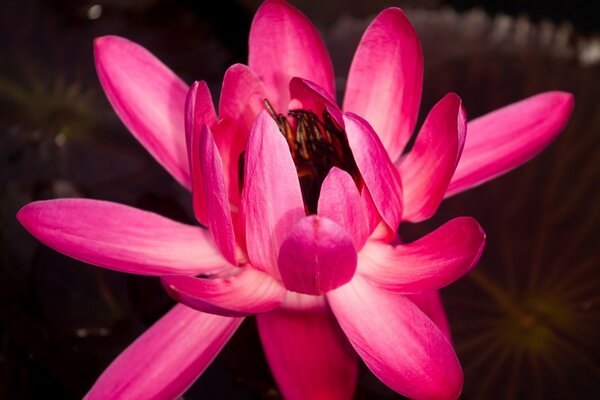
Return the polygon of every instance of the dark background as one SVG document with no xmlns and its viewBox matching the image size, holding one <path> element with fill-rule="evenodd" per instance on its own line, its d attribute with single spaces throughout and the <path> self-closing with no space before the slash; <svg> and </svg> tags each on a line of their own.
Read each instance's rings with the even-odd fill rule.
<svg viewBox="0 0 600 400">
<path fill-rule="evenodd" d="M 342 90 L 354 48 L 371 18 L 386 6 L 398 5 L 406 9 L 423 42 L 426 69 L 421 118 L 448 91 L 458 92 L 471 118 L 543 90 L 568 90 L 576 95 L 576 108 L 570 123 L 561 137 L 531 163 L 488 184 L 447 200 L 433 219 L 424 224 L 401 226 L 404 237 L 417 237 L 458 215 L 475 215 L 487 232 L 489 242 L 477 270 L 443 291 L 458 354 L 466 373 L 463 398 L 600 399 L 600 307 L 599 230 L 600 26 L 591 1 L 503 1 L 435 0 L 396 2 L 384 0 L 362 1 L 291 1 L 317 24 L 330 49 L 336 70 L 338 88 Z M 187 81 L 206 79 L 216 99 L 222 77 L 229 64 L 246 61 L 248 28 L 258 0 L 202 2 L 178 0 L 74 1 L 2 0 L 0 8 L 0 399 L 81 398 L 108 363 L 173 304 L 156 279 L 127 275 L 87 266 L 58 254 L 33 240 L 13 218 L 20 207 L 33 200 L 73 196 L 107 199 L 154 211 L 177 220 L 193 223 L 188 194 L 161 169 L 123 127 L 106 100 L 95 75 L 92 50 L 93 37 L 116 33 L 144 45 Z M 252 317 L 248 319 L 213 364 L 184 397 L 216 399 L 275 399 L 280 398 L 263 356 Z M 363 367 L 359 378 L 356 399 L 398 399 Z"/>
</svg>

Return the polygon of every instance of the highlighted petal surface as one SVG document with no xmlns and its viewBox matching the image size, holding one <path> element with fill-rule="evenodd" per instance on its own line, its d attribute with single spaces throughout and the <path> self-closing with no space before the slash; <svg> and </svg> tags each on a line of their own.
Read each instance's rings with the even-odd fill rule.
<svg viewBox="0 0 600 400">
<path fill-rule="evenodd" d="M 315 215 L 311 215 L 302 219 L 292 228 L 282 244 L 279 254 L 278 263 L 281 277 L 286 287 L 290 290 L 302 293 L 316 295 L 325 293 L 342 285 L 350 280 L 356 270 L 357 256 L 353 241 L 341 226 L 326 218 Z"/>
<path fill-rule="evenodd" d="M 156 214 L 131 207 L 110 202 L 85 199 L 61 199 L 34 202 L 27 205 L 20 210 L 17 217 L 23 226 L 36 238 L 50 247 L 66 255 L 91 264 L 119 271 L 145 275 L 158 275 L 179 274 L 188 275 L 207 274 L 217 272 L 229 265 L 212 243 L 207 230 L 173 221 Z"/>
<path fill-rule="evenodd" d="M 268 0 L 258 9 L 251 26 L 249 41 L 249 67 L 256 72 L 269 91 L 269 99 L 273 99 L 273 105 L 281 112 L 286 110 L 290 99 L 288 85 L 292 77 L 299 77 L 307 79 L 315 83 L 326 91 L 333 98 L 335 94 L 333 69 L 327 50 L 318 32 L 305 15 L 284 1 Z"/>
<path fill-rule="evenodd" d="M 356 52 L 350 69 L 343 107 L 344 111 L 355 113 L 366 119 L 377 133 L 393 162 L 399 156 L 412 134 L 417 120 L 422 88 L 423 72 L 423 60 L 420 42 L 412 26 L 404 13 L 399 8 L 388 8 L 379 14 L 370 25 L 363 36 Z"/>
<path fill-rule="evenodd" d="M 232 268 L 228 277 L 204 278 L 198 278 L 187 276 L 167 276 L 162 278 L 163 286 L 175 300 L 200 311 L 232 317 L 246 316 L 271 310 L 279 305 L 283 299 L 286 291 L 280 283 L 269 275 L 250 267 Z"/>
<path fill-rule="evenodd" d="M 570 93 L 560 92 L 549 92 L 539 94 L 497 110 L 469 122 L 467 135 L 462 155 L 446 194 L 449 196 L 479 185 L 511 170 L 527 161 L 538 153 L 550 143 L 564 128 L 572 112 L 574 105 L 574 99 Z"/>
<path fill-rule="evenodd" d="M 292 311 L 279 309 L 257 316 L 257 323 L 263 347 L 274 377 L 285 399 L 292 400 L 322 399 L 341 400 L 348 400 L 352 398 L 355 389 L 358 366 L 356 355 L 321 297 L 321 305 L 307 310 Z"/>
<path fill-rule="evenodd" d="M 124 399 L 174 399 L 179 397 L 201 374 L 212 361 L 242 322 L 241 318 L 230 318 L 201 313 L 182 305 L 176 305 L 173 309 L 151 327 L 112 362 L 100 377 L 85 397 L 85 400 Z"/>
<path fill-rule="evenodd" d="M 407 295 L 408 298 L 416 304 L 419 309 L 425 313 L 438 327 L 446 337 L 449 342 L 452 342 L 450 327 L 442 302 L 440 294 L 438 290 L 437 290 Z"/>
<path fill-rule="evenodd" d="M 463 377 L 460 365 L 451 345 L 436 325 L 412 302 L 404 296 L 374 287 L 363 278 L 357 275 L 351 282 L 327 294 L 330 305 L 340 325 L 355 349 L 372 372 L 385 384 L 400 394 L 413 399 L 457 399 L 462 389 Z"/>
<path fill-rule="evenodd" d="M 223 175 L 223 169 L 220 156 L 211 132 L 207 125 L 203 125 L 200 131 L 195 131 L 192 140 L 192 175 L 194 184 L 193 191 L 194 209 L 197 216 L 205 218 L 203 222 L 208 225 L 212 239 L 223 255 L 231 264 L 236 265 L 235 237 L 227 192 Z"/>
<path fill-rule="evenodd" d="M 253 266 L 269 273 L 273 276 L 279 277 L 277 259 L 282 242 L 294 224 L 305 216 L 304 205 L 295 166 L 286 141 L 274 121 L 264 110 L 258 117 L 251 130 L 247 146 L 244 176 L 244 189 L 242 199 L 243 211 L 246 218 L 246 231 L 248 255 Z"/>
<path fill-rule="evenodd" d="M 211 95 L 206 82 L 202 81 L 195 81 L 192 85 L 187 94 L 185 106 L 185 126 L 186 142 L 189 158 L 191 154 L 191 138 L 195 127 L 200 127 L 203 125 L 214 126 L 218 122 Z"/>
<path fill-rule="evenodd" d="M 366 213 L 370 210 L 364 203 L 353 179 L 348 173 L 336 167 L 333 167 L 322 184 L 318 205 L 318 215 L 327 218 L 341 226 L 352 237 L 356 249 L 360 250 L 364 244 L 370 233 L 370 227 L 369 218 Z"/>
<path fill-rule="evenodd" d="M 393 237 L 401 219 L 402 211 L 402 185 L 397 171 L 376 134 L 366 121 L 352 113 L 345 113 L 344 120 L 348 141 L 357 165 L 375 206 L 388 227 L 389 236 Z"/>
<path fill-rule="evenodd" d="M 118 115 L 130 131 L 166 170 L 170 172 L 177 181 L 187 188 L 191 186 L 185 136 L 184 119 L 185 102 L 188 89 L 187 85 L 148 51 L 142 47 L 126 39 L 114 36 L 96 38 L 94 44 L 96 67 L 100 81 L 109 100 Z"/>
<path fill-rule="evenodd" d="M 384 243 L 374 242 L 367 242 L 359 257 L 359 272 L 367 278 L 378 287 L 401 293 L 418 293 L 438 289 L 451 283 L 472 269 L 476 264 L 483 250 L 485 241 L 485 234 L 475 219 L 469 217 L 462 217 L 450 221 L 426 236 L 412 243 L 393 246 Z"/>
<path fill-rule="evenodd" d="M 434 215 L 444 197 L 460 156 L 465 139 L 466 129 L 466 115 L 460 99 L 456 94 L 450 93 L 437 103 L 431 110 L 419 132 L 415 144 L 411 150 L 400 162 L 399 169 L 402 180 L 404 192 L 404 206 L 403 219 L 414 222 L 422 221 Z"/>
</svg>

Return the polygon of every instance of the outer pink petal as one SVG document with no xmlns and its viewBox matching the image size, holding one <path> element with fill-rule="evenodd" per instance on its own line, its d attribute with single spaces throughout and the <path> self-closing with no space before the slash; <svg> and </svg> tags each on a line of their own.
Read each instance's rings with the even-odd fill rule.
<svg viewBox="0 0 600 400">
<path fill-rule="evenodd" d="M 212 133 L 207 125 L 203 125 L 199 131 L 195 130 L 192 139 L 192 175 L 194 184 L 193 191 L 194 209 L 199 220 L 208 225 L 212 239 L 223 255 L 231 264 L 236 265 L 235 237 L 228 197 L 223 175 L 223 168 L 218 150 L 213 139 Z"/>
<path fill-rule="evenodd" d="M 245 65 L 239 64 L 234 64 L 226 72 L 223 81 L 219 106 L 219 114 L 221 119 L 213 131 L 216 143 L 221 156 L 225 173 L 225 181 L 228 189 L 230 200 L 234 205 L 239 206 L 240 202 L 240 157 L 245 149 L 248 136 L 251 127 L 259 113 L 265 109 L 264 100 L 268 97 L 265 87 L 253 71 Z"/>
<path fill-rule="evenodd" d="M 407 295 L 408 298 L 416 304 L 419 309 L 425 313 L 438 327 L 451 343 L 451 332 L 447 317 L 444 309 L 440 295 L 438 290 L 437 290 Z"/>
<path fill-rule="evenodd" d="M 26 229 L 39 240 L 50 247 L 66 255 L 91 264 L 119 271 L 147 275 L 162 275 L 173 274 L 194 275 L 218 272 L 229 265 L 211 242 L 207 231 L 198 227 L 190 226 L 173 221 L 153 213 L 110 202 L 85 199 L 61 199 L 35 202 L 25 205 L 16 216 Z"/>
<path fill-rule="evenodd" d="M 201 313 L 182 305 L 176 305 L 173 309 L 151 327 L 112 362 L 100 377 L 85 397 L 86 400 L 123 399 L 176 399 L 190 386 L 212 361 L 242 322 L 242 318 L 230 318 Z"/>
<path fill-rule="evenodd" d="M 285 399 L 290 400 L 340 400 L 351 399 L 355 388 L 358 368 L 357 357 L 322 299 L 318 307 L 312 307 L 308 310 L 293 311 L 280 309 L 257 316 L 258 327 L 264 350 L 274 377 Z"/>
<path fill-rule="evenodd" d="M 338 321 L 355 349 L 372 372 L 385 384 L 400 394 L 413 399 L 457 399 L 462 389 L 463 377 L 460 365 L 451 345 L 436 325 L 407 298 L 375 287 L 358 275 L 349 284 L 327 294 L 330 305 Z"/>
<path fill-rule="evenodd" d="M 185 105 L 185 125 L 186 143 L 189 156 L 191 161 L 191 138 L 195 127 L 200 127 L 206 125 L 213 127 L 218 122 L 211 95 L 206 82 L 202 81 L 195 81 L 192 85 L 187 95 Z"/>
<path fill-rule="evenodd" d="M 410 138 L 416 123 L 421 96 L 423 75 L 423 60 L 420 42 L 406 15 L 399 8 L 387 8 L 371 23 L 360 42 L 350 69 L 344 102 L 343 109 L 357 114 L 366 119 L 378 134 L 391 159 L 395 161 Z"/>
<path fill-rule="evenodd" d="M 539 94 L 497 110 L 469 122 L 469 130 L 462 155 L 451 182 L 446 195 L 449 196 L 479 185 L 511 170 L 532 158 L 550 143 L 564 128 L 572 112 L 574 105 L 574 99 L 570 93 L 560 92 L 549 92 Z"/>
<path fill-rule="evenodd" d="M 302 219 L 292 227 L 288 235 L 282 243 L 279 253 L 278 262 L 281 277 L 286 287 L 290 290 L 301 293 L 315 295 L 323 294 L 348 282 L 353 276 L 356 270 L 357 254 L 351 237 L 336 223 L 326 218 L 315 215 L 311 215 Z"/>
<path fill-rule="evenodd" d="M 397 171 L 376 134 L 366 121 L 352 113 L 345 113 L 344 120 L 348 142 L 365 184 L 380 215 L 387 225 L 390 232 L 389 236 L 393 236 L 400 222 L 402 213 L 402 185 Z"/>
<path fill-rule="evenodd" d="M 303 201 L 295 166 L 286 141 L 274 121 L 264 110 L 258 117 L 251 130 L 247 146 L 244 176 L 244 189 L 242 197 L 243 212 L 245 216 L 248 256 L 253 266 L 269 273 L 275 277 L 279 276 L 277 261 L 280 245 L 294 224 L 305 216 Z"/>
<path fill-rule="evenodd" d="M 333 166 L 322 185 L 318 205 L 318 215 L 330 219 L 342 227 L 353 238 L 355 249 L 360 250 L 364 244 L 370 233 L 369 217 L 366 212 L 370 211 L 365 207 L 360 194 L 351 176 L 346 172 Z"/>
<path fill-rule="evenodd" d="M 167 276 L 162 278 L 163 285 L 168 292 L 175 300 L 200 311 L 231 317 L 245 316 L 268 311 L 278 306 L 283 301 L 286 291 L 279 281 L 264 273 L 248 266 L 244 268 L 233 268 L 227 277 L 206 279 L 187 276 Z"/>
<path fill-rule="evenodd" d="M 471 270 L 476 264 L 483 250 L 485 242 L 485 234 L 475 219 L 468 217 L 461 217 L 450 221 L 426 236 L 412 243 L 394 246 L 374 241 L 367 242 L 359 256 L 359 273 L 367 278 L 378 287 L 401 293 L 418 293 L 438 289 L 451 283 Z"/>
<path fill-rule="evenodd" d="M 249 65 L 259 76 L 269 91 L 270 99 L 279 112 L 284 112 L 287 108 L 289 101 L 288 84 L 291 78 L 296 76 L 310 80 L 324 89 L 331 97 L 335 97 L 333 69 L 325 46 L 318 32 L 308 19 L 299 11 L 284 1 L 268 0 L 259 8 L 255 16 L 251 27 L 249 41 Z"/>
<path fill-rule="evenodd" d="M 437 103 L 431 110 L 418 134 L 414 147 L 401 161 L 399 168 L 404 190 L 404 206 L 403 219 L 414 222 L 424 221 L 434 215 L 445 194 L 461 154 L 466 132 L 466 115 L 460 99 L 456 94 L 450 93 Z"/>
<path fill-rule="evenodd" d="M 171 173 L 177 181 L 187 188 L 191 187 L 185 137 L 184 120 L 185 101 L 188 88 L 176 75 L 144 48 L 123 38 L 112 36 L 106 36 L 95 39 L 94 46 L 97 72 L 101 83 L 108 98 L 118 115 L 131 132 L 165 169 Z"/>
</svg>

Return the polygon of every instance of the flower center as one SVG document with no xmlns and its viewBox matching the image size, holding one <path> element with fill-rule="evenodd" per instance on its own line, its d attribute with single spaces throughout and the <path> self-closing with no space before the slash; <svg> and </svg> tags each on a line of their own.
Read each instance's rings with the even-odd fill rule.
<svg viewBox="0 0 600 400">
<path fill-rule="evenodd" d="M 295 164 L 301 188 L 306 214 L 316 214 L 319 196 L 322 184 L 331 168 L 335 166 L 347 172 L 351 175 L 359 190 L 362 188 L 362 179 L 349 146 L 345 131 L 339 125 L 327 110 L 323 110 L 321 120 L 313 111 L 300 109 L 290 110 L 287 117 L 275 111 L 269 102 L 265 99 L 265 106 L 278 125 L 280 131 L 286 139 L 291 154 Z"/>
</svg>

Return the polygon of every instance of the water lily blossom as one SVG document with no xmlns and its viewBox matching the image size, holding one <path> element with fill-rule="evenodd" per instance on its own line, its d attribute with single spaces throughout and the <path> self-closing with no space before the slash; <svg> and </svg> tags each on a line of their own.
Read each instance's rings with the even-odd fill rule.
<svg viewBox="0 0 600 400">
<path fill-rule="evenodd" d="M 180 302 L 110 364 L 85 398 L 177 398 L 202 373 L 246 316 L 256 315 L 260 337 L 275 379 L 285 399 L 350 399 L 354 393 L 359 357 L 382 382 L 402 395 L 417 399 L 457 399 L 462 389 L 462 371 L 450 341 L 448 327 L 436 290 L 463 276 L 479 261 L 486 235 L 472 217 L 455 218 L 413 243 L 392 244 L 401 221 L 419 222 L 433 216 L 443 198 L 478 185 L 525 162 L 553 140 L 568 120 L 574 102 L 568 93 L 552 92 L 537 95 L 469 122 L 459 96 L 448 94 L 431 109 L 410 152 L 402 153 L 415 128 L 421 93 L 423 66 L 420 42 L 404 13 L 395 7 L 385 10 L 372 22 L 361 40 L 350 71 L 343 107 L 336 105 L 332 64 L 319 34 L 304 15 L 283 1 L 269 0 L 258 9 L 250 31 L 248 65 L 235 64 L 226 71 L 217 111 L 205 82 L 195 82 L 190 88 L 145 49 L 123 38 L 108 36 L 95 40 L 97 73 L 112 106 L 133 134 L 175 179 L 191 191 L 195 216 L 203 227 L 182 224 L 149 212 L 100 200 L 68 199 L 34 202 L 24 207 L 17 216 L 26 229 L 48 246 L 87 263 L 123 272 L 159 276 L 170 295 Z"/>
</svg>

